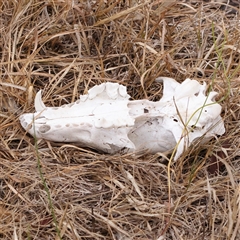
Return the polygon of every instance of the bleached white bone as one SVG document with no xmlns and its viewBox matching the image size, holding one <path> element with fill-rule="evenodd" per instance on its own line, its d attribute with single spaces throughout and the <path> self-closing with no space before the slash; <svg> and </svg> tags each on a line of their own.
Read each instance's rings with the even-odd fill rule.
<svg viewBox="0 0 240 240">
<path fill-rule="evenodd" d="M 35 111 L 38 112 L 39 112 L 45 109 L 46 107 L 42 100 L 41 94 L 41 90 L 39 91 L 38 91 L 35 97 L 34 106 L 35 104 Z"/>
<path fill-rule="evenodd" d="M 171 78 L 161 77 L 155 80 L 163 82 L 164 88 L 162 97 L 160 101 L 154 102 L 147 100 L 139 100 L 131 101 L 125 86 L 109 82 L 98 85 L 89 90 L 88 94 L 80 96 L 80 99 L 73 103 L 57 107 L 46 107 L 42 101 L 41 96 L 41 91 L 38 92 L 35 99 L 35 113 L 27 113 L 20 116 L 20 122 L 24 129 L 28 130 L 30 134 L 36 137 L 58 142 L 78 142 L 84 147 L 89 147 L 113 154 L 119 152 L 135 152 L 146 150 L 152 153 L 161 152 L 172 150 L 176 147 L 175 161 L 195 140 L 202 138 L 207 141 L 215 135 L 222 135 L 225 131 L 223 120 L 220 115 L 221 111 L 221 106 L 215 100 L 216 92 L 211 92 L 206 95 L 206 83 L 202 85 L 195 80 L 187 79 L 184 82 L 180 83 Z"/>
</svg>

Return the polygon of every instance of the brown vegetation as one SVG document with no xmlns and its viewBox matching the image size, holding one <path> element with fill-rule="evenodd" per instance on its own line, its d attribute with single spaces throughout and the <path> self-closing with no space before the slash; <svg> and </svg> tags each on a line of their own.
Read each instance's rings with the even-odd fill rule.
<svg viewBox="0 0 240 240">
<path fill-rule="evenodd" d="M 240 223 L 240 168 L 239 149 L 240 105 L 239 92 L 240 20 L 237 6 L 220 7 L 225 3 L 218 4 L 211 1 L 111 0 L 88 1 L 60 0 L 2 0 L 0 20 L 0 74 L 0 239 L 43 239 L 123 239 L 240 239 L 239 227 Z M 39 139 L 35 145 L 34 139 L 21 128 L 18 118 L 22 113 L 34 111 L 33 101 L 37 90 L 43 89 L 44 102 L 48 106 L 57 106 L 77 100 L 80 94 L 86 93 L 90 87 L 105 81 L 119 82 L 127 87 L 130 94 L 135 99 L 149 98 L 157 101 L 161 95 L 162 86 L 154 81 L 157 76 L 169 76 L 181 81 L 188 77 L 208 82 L 219 94 L 227 133 L 203 146 L 195 145 L 175 163 L 168 163 L 167 158 L 164 154 L 135 156 L 130 154 L 126 155 L 107 155 L 88 149 L 84 149 L 72 144 L 58 144 Z"/>
</svg>

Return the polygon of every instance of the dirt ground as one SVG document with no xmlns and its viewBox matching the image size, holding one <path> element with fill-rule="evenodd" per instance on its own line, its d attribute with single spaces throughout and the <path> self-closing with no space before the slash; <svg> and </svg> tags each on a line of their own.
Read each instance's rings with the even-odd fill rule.
<svg viewBox="0 0 240 240">
<path fill-rule="evenodd" d="M 96 1 L 64 0 L 2 0 L 0 19 L 0 166 L 0 239 L 9 240 L 35 239 L 40 240 L 54 239 L 71 240 L 80 239 L 129 240 L 200 239 L 228 240 L 240 239 L 240 140 L 239 128 L 240 124 L 240 67 L 239 63 L 240 51 L 240 28 L 239 5 L 237 1 L 174 1 L 148 0 L 102 0 Z M 20 126 L 19 115 L 28 112 L 34 112 L 34 98 L 38 90 L 43 89 L 43 100 L 46 106 L 58 106 L 75 101 L 90 88 L 103 82 L 117 82 L 124 85 L 133 99 L 160 100 L 162 92 L 162 85 L 154 80 L 160 76 L 171 77 L 181 82 L 188 77 L 206 83 L 219 93 L 218 100 L 222 107 L 222 115 L 225 125 L 226 133 L 213 139 L 204 145 L 195 144 L 176 162 L 168 162 L 169 155 L 159 154 L 144 154 L 137 156 L 130 154 L 108 155 L 72 144 L 50 142 L 42 139 L 35 140 Z"/>
</svg>

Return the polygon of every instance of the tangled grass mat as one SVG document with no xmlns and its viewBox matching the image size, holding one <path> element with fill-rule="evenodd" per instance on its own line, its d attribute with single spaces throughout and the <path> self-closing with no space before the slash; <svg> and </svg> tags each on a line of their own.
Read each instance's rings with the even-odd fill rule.
<svg viewBox="0 0 240 240">
<path fill-rule="evenodd" d="M 239 153 L 240 99 L 239 95 L 240 79 L 239 57 L 240 53 L 240 26 L 239 9 L 236 1 L 230 1 L 230 5 L 223 1 L 192 1 L 128 0 L 124 1 L 102 0 L 97 1 L 25 0 L 3 0 L 1 4 L 0 27 L 0 75 L 0 239 L 8 240 L 35 239 L 39 240 L 54 239 L 70 240 L 79 239 L 114 239 L 118 240 L 137 239 L 141 240 L 184 239 L 240 239 L 240 162 Z M 58 106 L 75 101 L 91 87 L 102 82 L 117 82 L 127 86 L 128 91 L 134 99 L 148 98 L 155 101 L 160 99 L 162 91 L 162 84 L 154 82 L 157 76 L 166 76 L 174 78 L 181 82 L 187 77 L 196 79 L 200 82 L 205 81 L 218 93 L 226 129 L 226 134 L 202 146 L 194 145 L 175 163 L 169 161 L 171 154 L 167 153 L 135 155 L 108 155 L 73 144 L 56 143 L 33 138 L 21 128 L 18 117 L 24 112 L 34 112 L 34 96 L 39 89 L 43 89 L 46 106 Z"/>
</svg>

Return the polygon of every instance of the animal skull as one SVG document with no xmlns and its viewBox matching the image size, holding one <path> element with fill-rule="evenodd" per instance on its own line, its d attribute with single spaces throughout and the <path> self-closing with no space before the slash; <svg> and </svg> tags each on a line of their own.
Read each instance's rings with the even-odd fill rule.
<svg viewBox="0 0 240 240">
<path fill-rule="evenodd" d="M 216 135 L 222 135 L 225 131 L 223 120 L 220 115 L 221 111 L 221 106 L 213 100 L 217 93 L 213 92 L 206 94 L 206 83 L 202 85 L 195 80 L 187 79 L 184 82 L 180 83 L 171 78 L 161 77 L 155 80 L 163 82 L 164 87 L 163 96 L 160 101 L 154 102 L 147 100 L 129 100 L 130 96 L 127 94 L 126 87 L 117 83 L 103 83 L 90 89 L 86 95 L 82 95 L 76 102 L 58 107 L 46 107 L 42 101 L 40 90 L 35 97 L 35 113 L 27 113 L 20 116 L 20 121 L 23 128 L 29 132 L 34 137 L 59 142 L 78 142 L 84 147 L 89 147 L 113 154 L 119 152 L 138 152 L 143 150 L 147 150 L 152 153 L 161 152 L 172 150 L 176 147 L 175 160 L 196 140 L 200 138 L 206 141 Z"/>
</svg>

